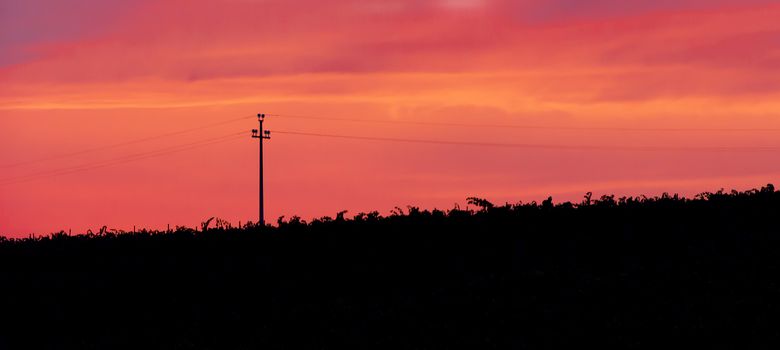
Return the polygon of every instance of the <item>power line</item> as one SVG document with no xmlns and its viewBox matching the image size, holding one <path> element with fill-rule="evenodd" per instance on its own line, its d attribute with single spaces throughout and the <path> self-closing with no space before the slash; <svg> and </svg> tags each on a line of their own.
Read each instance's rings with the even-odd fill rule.
<svg viewBox="0 0 780 350">
<path fill-rule="evenodd" d="M 139 153 L 114 159 L 104 161 L 88 163 L 72 167 L 63 168 L 0 180 L 0 186 L 5 185 L 31 181 L 43 178 L 62 175 L 89 170 L 141 160 L 184 151 L 192 149 L 224 142 L 238 139 L 238 134 L 230 135 L 186 144 L 155 151 Z M 242 132 L 240 135 L 246 134 Z"/>
<path fill-rule="evenodd" d="M 277 116 L 287 118 L 292 118 L 327 121 L 343 121 L 369 123 L 394 124 L 439 126 L 464 127 L 504 128 L 525 129 L 552 130 L 605 131 L 704 131 L 741 132 L 762 131 L 769 132 L 780 131 L 780 129 L 770 128 L 738 128 L 734 129 L 704 128 L 634 128 L 612 127 L 560 127 L 533 125 L 497 124 L 460 123 L 444 122 L 404 121 L 333 117 L 323 117 L 302 115 L 280 114 L 267 114 L 271 116 Z M 238 118 L 231 119 L 205 125 L 137 139 L 82 150 L 73 152 L 48 156 L 32 160 L 0 165 L 0 169 L 7 169 L 57 159 L 68 158 L 109 149 L 151 141 L 164 138 L 188 133 L 213 127 L 245 120 L 255 116 L 246 116 Z"/>
<path fill-rule="evenodd" d="M 612 146 L 515 143 L 476 142 L 384 137 L 333 134 L 282 130 L 274 133 L 305 136 L 358 140 L 464 146 L 481 147 L 544 149 L 580 151 L 620 151 L 677 152 L 775 152 L 780 151 L 780 147 L 768 146 L 694 146 L 690 147 L 668 146 Z M 100 168 L 165 155 L 233 140 L 245 132 L 238 132 L 220 136 L 145 152 L 141 152 L 107 160 L 94 162 L 7 178 L 0 180 L 0 186 L 35 180 L 52 176 L 56 176 Z M 65 154 L 4 166 L 9 167 L 51 159 L 68 157 L 147 141 L 190 132 L 247 119 L 249 117 L 241 117 L 193 128 L 186 129 L 168 133 Z M 409 122 L 399 121 L 397 123 L 405 123 L 468 126 L 477 126 L 472 124 Z M 366 121 L 357 119 L 339 119 L 310 117 L 323 120 L 343 120 Z M 397 121 L 376 121 L 381 122 L 395 123 Z M 295 116 L 301 117 L 310 118 L 305 116 Z"/>
<path fill-rule="evenodd" d="M 564 145 L 542 144 L 477 142 L 450 141 L 438 140 L 379 137 L 344 135 L 292 131 L 285 131 L 273 130 L 272 133 L 306 136 L 361 140 L 412 143 L 486 147 L 520 148 L 537 149 L 550 149 L 580 151 L 591 151 L 595 150 L 608 151 L 638 151 L 661 152 L 667 151 L 682 152 L 775 152 L 780 151 L 780 147 L 757 147 L 749 146 L 741 147 L 737 146 L 723 147 L 683 147 L 661 146 L 604 146 L 582 145 Z"/>
<path fill-rule="evenodd" d="M 244 117 L 226 120 L 218 122 L 195 127 L 147 137 L 121 142 L 108 145 L 91 148 L 73 152 L 48 156 L 31 160 L 8 164 L 0 165 L 0 169 L 14 168 L 16 167 L 57 159 L 68 158 L 81 155 L 119 147 L 141 143 L 192 132 L 246 120 L 253 116 L 244 116 Z"/>
<path fill-rule="evenodd" d="M 2 179 L 0 181 L 0 186 L 32 181 L 44 178 L 63 175 L 90 170 L 131 162 L 175 153 L 234 140 L 238 140 L 240 136 L 246 135 L 246 132 L 242 131 L 221 136 L 159 149 L 154 151 L 141 152 L 117 158 L 101 161 L 87 163 L 76 166 L 67 167 Z"/>
<path fill-rule="evenodd" d="M 302 115 L 274 114 L 267 114 L 270 116 L 274 116 L 287 118 L 332 121 L 342 121 L 368 123 L 395 124 L 437 126 L 464 127 L 499 128 L 542 130 L 596 131 L 615 131 L 662 132 L 780 132 L 780 128 L 642 128 L 620 127 L 579 127 L 531 125 L 505 124 L 464 123 L 444 122 L 409 121 L 403 120 L 390 120 L 368 119 L 336 117 L 322 117 Z"/>
</svg>

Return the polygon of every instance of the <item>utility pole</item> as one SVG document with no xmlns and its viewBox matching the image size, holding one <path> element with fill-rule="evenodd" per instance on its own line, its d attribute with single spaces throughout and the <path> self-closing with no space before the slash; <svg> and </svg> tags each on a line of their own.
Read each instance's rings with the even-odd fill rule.
<svg viewBox="0 0 780 350">
<path fill-rule="evenodd" d="M 263 122 L 266 114 L 258 114 L 259 129 L 252 129 L 252 138 L 256 138 L 259 139 L 259 221 L 258 221 L 261 227 L 265 227 L 264 212 L 264 207 L 263 164 L 263 139 L 270 139 L 270 131 L 266 130 L 263 130 Z"/>
</svg>

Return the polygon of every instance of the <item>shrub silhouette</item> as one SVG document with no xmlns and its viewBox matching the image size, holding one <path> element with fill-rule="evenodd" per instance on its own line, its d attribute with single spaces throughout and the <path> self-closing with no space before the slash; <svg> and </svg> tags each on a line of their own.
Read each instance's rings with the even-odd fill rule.
<svg viewBox="0 0 780 350">
<path fill-rule="evenodd" d="M 474 197 L 468 197 L 467 200 L 468 204 L 473 205 L 480 207 L 482 211 L 488 211 L 494 207 L 493 203 L 492 203 L 485 199 Z"/>
<path fill-rule="evenodd" d="M 780 193 L 771 184 L 756 190 L 707 192 L 689 198 L 667 193 L 654 197 L 585 196 L 580 203 L 544 201 L 498 205 L 474 196 L 466 200 L 478 210 L 398 208 L 385 217 L 376 211 L 348 216 L 346 211 L 307 222 L 296 216 L 262 228 L 250 221 L 239 228 L 217 217 L 204 221 L 199 231 L 182 226 L 169 231 L 140 230 L 128 233 L 102 227 L 97 234 L 68 235 L 64 232 L 19 239 L 0 237 L 0 348 L 101 349 L 143 348 L 226 349 L 265 348 L 555 348 L 611 345 L 626 348 L 657 348 L 671 342 L 699 347 L 711 346 L 735 348 L 772 347 L 780 314 L 780 224 Z"/>
</svg>

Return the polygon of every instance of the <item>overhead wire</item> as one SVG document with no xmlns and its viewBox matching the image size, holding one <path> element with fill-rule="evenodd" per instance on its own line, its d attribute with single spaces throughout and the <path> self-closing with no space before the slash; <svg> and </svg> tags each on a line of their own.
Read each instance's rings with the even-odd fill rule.
<svg viewBox="0 0 780 350">
<path fill-rule="evenodd" d="M 84 163 L 76 166 L 67 167 L 18 176 L 2 179 L 0 179 L 0 186 L 26 182 L 48 177 L 57 176 L 106 167 L 161 156 L 225 142 L 236 140 L 241 135 L 246 135 L 246 131 L 242 131 L 188 143 L 168 147 L 151 151 L 141 152 L 125 156 L 102 161 Z"/>
<path fill-rule="evenodd" d="M 226 120 L 190 128 L 175 131 L 116 143 L 102 146 L 85 149 L 68 153 L 58 154 L 43 157 L 9 164 L 4 164 L 0 165 L 0 169 L 7 169 L 52 160 L 72 157 L 125 146 L 137 144 L 193 132 L 245 120 L 254 116 L 243 116 L 243 117 Z"/>
<path fill-rule="evenodd" d="M 662 152 L 670 151 L 679 152 L 775 152 L 780 151 L 780 147 L 766 146 L 616 146 L 590 145 L 564 145 L 550 144 L 455 141 L 413 138 L 380 137 L 322 133 L 290 130 L 273 130 L 272 133 L 302 136 L 372 141 L 483 147 L 541 149 L 580 151 L 629 151 Z M 52 176 L 58 176 L 146 159 L 229 141 L 245 133 L 244 131 L 144 152 L 136 153 L 116 158 L 33 173 L 4 179 L 0 179 L 0 186 L 35 180 Z M 448 123 L 359 119 L 355 118 L 332 118 L 279 114 L 266 114 L 270 116 L 327 120 L 407 124 L 480 127 L 577 130 L 630 130 L 683 131 L 688 130 L 711 131 L 780 131 L 780 129 L 714 129 L 710 128 L 688 129 L 658 129 L 580 127 L 554 127 L 518 125 Z M 29 161 L 0 166 L 0 168 L 13 167 L 47 160 L 72 157 L 102 150 L 140 143 L 218 126 L 248 119 L 250 115 L 242 117 L 162 134 L 64 154 L 54 155 Z"/>
<path fill-rule="evenodd" d="M 460 127 L 497 128 L 544 130 L 594 131 L 618 131 L 623 132 L 627 131 L 650 132 L 780 132 L 780 128 L 662 128 L 656 127 L 648 128 L 626 127 L 559 126 L 530 125 L 510 124 L 476 123 L 436 122 L 423 121 L 371 119 L 321 116 L 317 116 L 285 114 L 267 114 L 267 116 L 273 116 L 286 118 L 329 121 L 343 121 L 365 123 L 392 124 L 414 125 L 437 126 Z"/>
<path fill-rule="evenodd" d="M 561 145 L 547 144 L 513 143 L 475 142 L 420 139 L 364 136 L 319 133 L 279 130 L 272 130 L 272 133 L 306 136 L 360 140 L 412 143 L 488 147 L 543 149 L 571 150 L 576 151 L 580 150 L 585 151 L 591 150 L 612 151 L 648 151 L 652 152 L 675 151 L 708 152 L 775 152 L 780 151 L 780 147 L 760 147 L 748 146 L 710 147 L 706 146 L 690 147 L 660 146 L 606 146 L 584 145 Z"/>
</svg>

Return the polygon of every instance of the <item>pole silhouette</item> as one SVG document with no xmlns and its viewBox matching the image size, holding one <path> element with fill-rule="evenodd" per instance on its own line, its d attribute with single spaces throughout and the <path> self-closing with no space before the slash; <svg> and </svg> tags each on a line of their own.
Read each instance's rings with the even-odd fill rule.
<svg viewBox="0 0 780 350">
<path fill-rule="evenodd" d="M 266 130 L 263 130 L 263 122 L 266 114 L 258 114 L 259 129 L 252 129 L 252 138 L 257 138 L 259 142 L 259 217 L 258 222 L 262 228 L 265 226 L 264 213 L 264 191 L 263 168 L 263 139 L 270 139 L 270 131 Z"/>
</svg>

